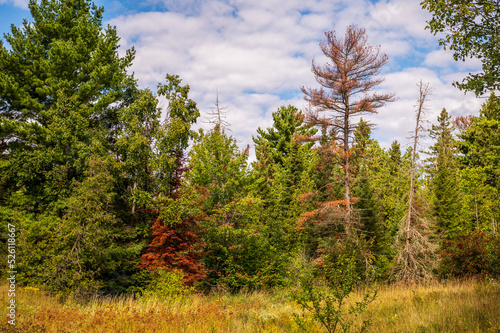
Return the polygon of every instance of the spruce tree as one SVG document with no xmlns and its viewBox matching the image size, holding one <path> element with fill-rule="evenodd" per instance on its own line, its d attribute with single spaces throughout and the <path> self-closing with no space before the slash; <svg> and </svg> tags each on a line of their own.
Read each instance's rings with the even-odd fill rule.
<svg viewBox="0 0 500 333">
<path fill-rule="evenodd" d="M 280 107 L 273 115 L 273 126 L 265 130 L 257 129 L 258 135 L 253 138 L 256 147 L 257 160 L 254 164 L 254 193 L 265 201 L 272 240 L 278 247 L 287 252 L 298 245 L 298 238 L 296 227 L 298 217 L 302 212 L 301 204 L 297 199 L 303 194 L 313 190 L 313 173 L 316 159 L 315 155 L 311 149 L 312 143 L 301 140 L 313 135 L 318 131 L 304 124 L 304 115 L 297 108 L 290 106 Z"/>
<path fill-rule="evenodd" d="M 269 198 L 263 197 L 264 200 L 270 200 L 276 203 L 275 198 L 285 206 L 289 205 L 292 201 L 293 195 L 300 183 L 303 176 L 302 173 L 310 169 L 313 160 L 311 150 L 312 142 L 302 142 L 301 139 L 315 134 L 317 130 L 304 124 L 304 115 L 295 107 L 290 105 L 280 107 L 277 111 L 273 113 L 273 126 L 263 131 L 260 127 L 257 131 L 258 135 L 253 138 L 255 145 L 257 160 L 253 167 L 256 174 L 257 184 L 267 184 L 267 189 L 263 186 L 259 186 L 257 190 L 264 190 L 264 194 L 277 191 L 277 186 L 281 187 L 280 194 L 275 193 Z M 281 180 L 276 180 L 277 173 L 281 173 Z M 283 207 L 285 211 L 288 209 Z"/>
<path fill-rule="evenodd" d="M 432 202 L 434 216 L 440 233 L 449 237 L 457 233 L 457 225 L 459 221 L 460 209 L 460 196 L 458 182 L 458 165 L 456 159 L 456 145 L 452 133 L 454 129 L 450 122 L 451 117 L 444 108 L 437 119 L 438 125 L 432 125 L 429 136 L 435 141 L 434 145 L 430 147 L 431 159 L 432 164 L 430 172 L 433 197 Z"/>
</svg>

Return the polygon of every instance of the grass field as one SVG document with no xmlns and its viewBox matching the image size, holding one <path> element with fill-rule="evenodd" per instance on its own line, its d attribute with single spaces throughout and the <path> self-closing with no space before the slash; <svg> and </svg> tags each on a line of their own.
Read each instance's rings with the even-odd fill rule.
<svg viewBox="0 0 500 333">
<path fill-rule="evenodd" d="M 15 328 L 5 320 L 0 327 L 1 332 L 67 332 L 98 333 L 155 332 L 194 332 L 198 333 L 223 332 L 233 333 L 246 332 L 300 332 L 291 315 L 301 310 L 288 296 L 290 291 L 263 291 L 244 293 L 233 295 L 221 293 L 206 296 L 195 294 L 171 300 L 141 299 L 136 300 L 131 297 L 121 297 L 97 299 L 85 304 L 78 304 L 74 302 L 59 302 L 34 288 L 26 288 L 16 293 L 17 313 Z M 378 297 L 363 314 L 363 318 L 370 318 L 373 323 L 368 332 L 500 332 L 500 283 L 465 281 L 410 286 L 406 285 L 378 286 Z M 0 290 L 2 308 L 7 315 L 7 286 L 3 285 Z M 322 332 L 320 327 L 311 321 L 309 332 Z M 361 292 L 352 297 L 351 301 L 360 296 Z"/>
</svg>

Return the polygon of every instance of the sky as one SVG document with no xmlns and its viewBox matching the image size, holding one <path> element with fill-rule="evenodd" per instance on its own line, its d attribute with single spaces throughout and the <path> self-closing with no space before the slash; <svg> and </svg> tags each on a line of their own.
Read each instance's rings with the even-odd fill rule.
<svg viewBox="0 0 500 333">
<path fill-rule="evenodd" d="M 230 125 L 231 134 L 236 138 L 240 147 L 250 145 L 258 127 L 265 128 L 272 126 L 272 114 L 281 106 L 291 104 L 304 111 L 307 105 L 300 87 L 318 87 L 311 69 L 312 59 L 321 64 L 327 61 L 318 46 L 326 31 L 334 30 L 339 37 L 343 37 L 347 26 L 354 25 L 366 29 L 369 43 L 388 55 L 389 61 L 379 75 L 386 80 L 376 88 L 378 92 L 396 93 L 397 100 L 380 108 L 378 114 L 363 117 L 374 124 L 373 137 L 386 149 L 397 139 L 405 148 L 410 145 L 410 133 L 415 126 L 415 112 L 419 91 L 417 84 L 421 81 L 429 83 L 432 91 L 427 108 L 427 127 L 436 122 L 437 116 L 444 107 L 454 117 L 478 113 L 484 98 L 478 98 L 472 93 L 465 94 L 454 87 L 452 83 L 480 70 L 480 62 L 475 59 L 455 63 L 451 52 L 443 50 L 438 41 L 440 36 L 434 36 L 425 28 L 432 15 L 420 8 L 420 0 L 169 0 L 132 1 L 128 0 L 95 0 L 96 5 L 104 7 L 104 24 L 115 26 L 121 39 L 120 53 L 134 46 L 137 56 L 131 68 L 141 87 L 154 89 L 159 82 L 164 82 L 165 74 L 176 74 L 192 88 L 190 96 L 198 105 L 203 118 L 198 126 L 208 129 L 211 125 L 203 122 L 210 111 L 214 110 L 218 92 L 219 105 L 226 108 L 226 120 Z M 26 0 L 0 0 L 0 32 L 7 33 L 11 24 L 20 26 L 23 18 L 31 19 Z M 432 142 L 423 140 L 424 147 Z"/>
</svg>

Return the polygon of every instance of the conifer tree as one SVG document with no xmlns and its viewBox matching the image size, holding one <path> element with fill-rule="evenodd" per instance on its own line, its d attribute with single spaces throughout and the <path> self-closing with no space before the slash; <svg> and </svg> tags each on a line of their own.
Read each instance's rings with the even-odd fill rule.
<svg viewBox="0 0 500 333">
<path fill-rule="evenodd" d="M 459 134 L 459 148 L 464 155 L 461 160 L 465 167 L 461 172 L 462 184 L 465 202 L 463 216 L 465 217 L 464 224 L 464 229 L 468 231 L 478 229 L 483 230 L 496 231 L 498 222 L 500 218 L 500 212 L 498 196 L 500 192 L 500 103 L 498 98 L 492 93 L 490 97 L 480 111 L 480 115 L 470 119 L 470 125 Z"/>
<path fill-rule="evenodd" d="M 352 118 L 360 115 L 374 113 L 387 102 L 394 100 L 394 94 L 386 94 L 370 93 L 372 89 L 384 80 L 380 78 L 373 78 L 387 62 L 387 56 L 368 44 L 365 30 L 349 25 L 343 40 L 336 37 L 334 30 L 326 33 L 326 41 L 320 43 L 323 52 L 330 62 L 322 66 L 313 61 L 312 70 L 321 88 L 302 88 L 306 99 L 310 104 L 311 108 L 307 118 L 308 124 L 316 126 L 324 126 L 329 129 L 333 127 L 338 135 L 337 139 L 339 143 L 335 148 L 336 152 L 340 157 L 340 164 L 343 169 L 343 181 L 344 189 L 343 204 L 345 208 L 345 227 L 347 234 L 351 234 L 352 224 L 352 206 L 353 202 L 351 193 L 352 177 L 352 134 L 356 125 Z M 324 117 L 319 114 L 325 112 Z"/>
<path fill-rule="evenodd" d="M 186 170 L 185 157 L 189 141 L 195 134 L 191 129 L 191 125 L 196 122 L 200 114 L 194 101 L 189 98 L 189 85 L 181 86 L 181 79 L 176 75 L 167 75 L 165 84 L 158 84 L 158 94 L 166 97 L 169 103 L 167 117 L 155 139 L 153 167 L 157 177 L 156 209 L 157 217 L 151 225 L 152 238 L 147 250 L 142 256 L 140 267 L 155 270 L 161 268 L 181 270 L 184 274 L 185 283 L 192 283 L 203 278 L 206 274 L 200 261 L 202 245 L 199 240 L 200 222 L 204 215 L 201 210 L 203 194 L 193 188 L 185 188 L 183 184 L 184 174 Z"/>
<path fill-rule="evenodd" d="M 396 235 L 399 229 L 399 224 L 407 210 L 406 199 L 408 189 L 410 185 L 408 177 L 409 169 L 411 165 L 411 150 L 409 147 L 403 155 L 401 151 L 401 144 L 397 141 L 393 141 L 389 150 L 382 155 L 382 167 L 378 173 L 372 173 L 378 184 L 375 192 L 379 202 L 381 202 L 384 227 L 386 231 L 386 243 L 389 248 L 394 244 Z"/>
<path fill-rule="evenodd" d="M 430 172 L 432 179 L 431 183 L 433 195 L 433 210 L 439 232 L 449 237 L 457 233 L 457 225 L 459 221 L 460 209 L 460 197 L 459 190 L 458 165 L 456 159 L 456 145 L 452 135 L 454 129 L 450 122 L 451 118 L 445 109 L 443 109 L 437 119 L 438 125 L 433 125 L 429 132 L 431 137 L 436 142 L 430 148 L 432 168 Z"/>
<path fill-rule="evenodd" d="M 424 116 L 425 104 L 430 93 L 429 84 L 424 84 L 420 80 L 419 87 L 419 97 L 417 101 L 416 122 L 414 133 L 412 137 L 413 143 L 410 172 L 410 185 L 408 193 L 408 198 L 407 211 L 401 223 L 401 227 L 398 234 L 398 240 L 399 252 L 397 256 L 398 271 L 397 275 L 398 279 L 406 281 L 412 281 L 429 278 L 433 262 L 432 258 L 434 247 L 429 236 L 429 222 L 426 218 L 421 204 L 418 203 L 417 190 L 418 185 L 417 168 L 417 151 L 420 134 L 423 128 L 422 124 Z"/>
<path fill-rule="evenodd" d="M 69 195 L 73 179 L 83 181 L 86 159 L 91 155 L 106 153 L 110 151 L 118 133 L 120 107 L 129 103 L 129 92 L 135 90 L 135 81 L 126 72 L 134 56 L 134 49 L 127 51 L 124 57 L 118 55 L 119 39 L 115 27 L 102 28 L 103 9 L 86 0 L 68 0 L 60 1 L 44 0 L 39 3 L 33 0 L 28 5 L 34 21 L 24 20 L 21 28 L 13 26 L 10 34 L 5 35 L 5 41 L 10 45 L 10 49 L 0 44 L 0 99 L 2 103 L 0 129 L 3 142 L 1 172 L 5 176 L 1 185 L 4 202 L 12 202 L 12 193 L 20 190 L 23 194 L 23 207 L 38 214 L 59 199 Z M 95 151 L 92 147 L 92 140 L 100 140 L 103 151 Z"/>
<path fill-rule="evenodd" d="M 289 105 L 280 107 L 277 111 L 273 113 L 273 126 L 264 130 L 260 128 L 256 129 L 258 134 L 253 140 L 256 146 L 256 150 L 259 150 L 262 142 L 266 141 L 271 149 L 273 162 L 277 164 L 283 165 L 285 157 L 289 154 L 292 149 L 294 138 L 302 136 L 314 135 L 317 131 L 304 124 L 304 115 L 294 106 Z M 310 148 L 311 144 L 306 145 Z"/>
<path fill-rule="evenodd" d="M 44 0 L 28 2 L 33 21 L 24 20 L 21 27 L 12 26 L 10 34 L 6 34 L 0 46 L 0 140 L 3 144 L 0 150 L 0 220 L 6 218 L 19 225 L 20 237 L 20 254 L 25 255 L 25 274 L 19 277 L 23 282 L 51 286 L 63 292 L 82 290 L 93 291 L 104 286 L 103 281 L 110 282 L 107 286 L 116 291 L 109 279 L 138 264 L 135 260 L 142 246 L 129 243 L 135 236 L 122 206 L 127 200 L 121 184 L 118 167 L 121 157 L 115 144 L 122 132 L 121 112 L 132 103 L 137 91 L 135 80 L 126 71 L 135 56 L 132 48 L 122 57 L 118 54 L 119 40 L 115 27 L 102 27 L 103 9 L 86 0 L 68 0 L 58 1 Z M 67 279 L 58 279 L 65 275 Z"/>
<path fill-rule="evenodd" d="M 471 118 L 471 124 L 458 136 L 461 138 L 460 147 L 461 151 L 465 154 L 464 164 L 470 167 L 478 166 L 483 168 L 487 175 L 489 184 L 494 187 L 500 190 L 500 120 L 500 99 L 492 93 L 487 101 L 481 108 L 479 117 Z"/>
<path fill-rule="evenodd" d="M 317 130 L 304 124 L 304 115 L 295 107 L 290 105 L 280 107 L 277 111 L 273 113 L 273 126 L 264 130 L 259 127 L 257 131 L 258 135 L 253 138 L 255 145 L 257 160 L 254 165 L 255 175 L 258 187 L 257 192 L 262 194 L 261 190 L 265 193 L 271 194 L 276 185 L 281 187 L 282 191 L 278 194 L 281 198 L 281 202 L 286 206 L 290 204 L 293 196 L 292 194 L 297 188 L 301 181 L 302 173 L 307 171 L 311 167 L 312 159 L 311 149 L 312 143 L 308 142 L 302 142 L 301 139 L 315 134 Z M 264 200 L 271 200 L 276 199 L 276 196 L 268 197 L 263 196 Z M 276 173 L 281 173 L 281 181 L 276 181 Z"/>
<path fill-rule="evenodd" d="M 189 171 L 187 175 L 187 180 L 191 185 L 203 187 L 209 191 L 206 201 L 206 209 L 208 214 L 213 213 L 217 206 L 223 207 L 234 200 L 245 196 L 245 191 L 246 185 L 248 148 L 241 152 L 237 146 L 236 140 L 225 133 L 225 130 L 221 129 L 219 124 L 216 124 L 213 130 L 206 134 L 202 134 L 193 147 L 190 153 L 190 162 Z"/>
<path fill-rule="evenodd" d="M 296 229 L 297 218 L 303 211 L 301 204 L 297 199 L 303 194 L 313 190 L 313 184 L 312 180 L 316 159 L 314 154 L 311 150 L 312 143 L 301 140 L 315 134 L 317 130 L 304 124 L 304 116 L 296 107 L 290 106 L 280 107 L 273 115 L 274 122 L 272 127 L 263 130 L 259 128 L 257 136 L 253 138 L 256 148 L 257 160 L 254 164 L 254 171 L 255 185 L 253 189 L 256 196 L 261 197 L 266 203 L 268 222 L 273 243 L 284 251 L 290 251 L 298 245 L 298 237 Z"/>
<path fill-rule="evenodd" d="M 354 142 L 353 147 L 356 152 L 354 156 L 358 158 L 353 159 L 353 196 L 358 199 L 355 210 L 360 219 L 361 229 L 365 239 L 371 242 L 373 251 L 381 254 L 381 246 L 384 236 L 383 224 L 381 220 L 381 214 L 375 194 L 375 178 L 372 173 L 376 172 L 375 171 L 377 161 L 373 155 L 380 153 L 371 138 L 371 129 L 365 121 L 361 118 L 354 133 Z"/>
</svg>

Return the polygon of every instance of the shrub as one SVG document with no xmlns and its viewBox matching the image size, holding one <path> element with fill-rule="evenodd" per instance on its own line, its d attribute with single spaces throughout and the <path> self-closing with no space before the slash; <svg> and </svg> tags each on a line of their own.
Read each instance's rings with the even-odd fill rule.
<svg viewBox="0 0 500 333">
<path fill-rule="evenodd" d="M 164 268 L 158 268 L 149 284 L 143 291 L 143 295 L 146 297 L 155 297 L 159 299 L 167 299 L 181 295 L 187 294 L 193 291 L 193 287 L 190 288 L 185 286 L 184 275 L 182 271 L 178 270 L 171 270 Z"/>
<path fill-rule="evenodd" d="M 448 240 L 443 242 L 440 255 L 441 259 L 439 274 L 442 278 L 448 278 L 452 277 L 456 278 L 471 277 L 500 277 L 500 238 L 498 235 L 490 234 L 480 231 L 475 231 L 470 233 L 457 236 L 455 240 Z"/>
<path fill-rule="evenodd" d="M 282 275 L 285 270 L 285 264 L 286 258 L 279 254 L 265 236 L 265 230 L 259 230 L 259 228 L 237 229 L 230 225 L 225 225 L 209 229 L 205 236 L 209 239 L 206 246 L 207 253 L 204 258 L 204 263 L 210 270 L 207 282 L 213 285 L 220 285 L 228 288 L 232 291 L 236 291 L 242 288 L 254 289 L 265 286 L 274 286 L 283 284 L 283 279 Z"/>
<path fill-rule="evenodd" d="M 367 306 L 376 298 L 377 292 L 367 292 L 362 301 L 355 302 L 349 306 L 346 306 L 346 301 L 354 290 L 354 289 L 361 279 L 356 272 L 356 263 L 354 257 L 342 256 L 337 259 L 336 265 L 324 264 L 322 271 L 325 275 L 323 286 L 314 285 L 315 278 L 314 269 L 304 274 L 301 280 L 301 287 L 299 291 L 292 294 L 292 298 L 305 310 L 309 311 L 310 315 L 313 319 L 321 324 L 327 332 L 336 332 L 338 327 L 344 332 L 348 332 L 356 328 L 351 317 L 363 313 Z M 301 329 L 308 332 L 307 316 L 303 314 L 302 315 L 294 314 L 294 319 Z M 359 330 L 361 332 L 365 331 L 367 327 L 371 324 L 370 320 L 364 320 Z"/>
</svg>

